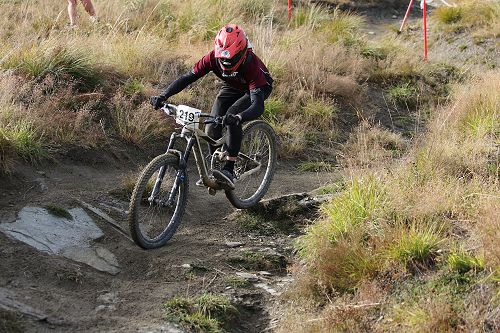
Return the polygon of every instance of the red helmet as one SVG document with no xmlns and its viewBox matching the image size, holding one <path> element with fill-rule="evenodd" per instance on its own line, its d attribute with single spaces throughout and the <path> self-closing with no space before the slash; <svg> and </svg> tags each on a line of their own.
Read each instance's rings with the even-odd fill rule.
<svg viewBox="0 0 500 333">
<path fill-rule="evenodd" d="M 245 33 L 238 25 L 230 24 L 223 27 L 218 33 L 215 38 L 215 56 L 223 70 L 223 75 L 229 75 L 235 72 L 243 62 L 248 51 L 248 41 Z"/>
</svg>

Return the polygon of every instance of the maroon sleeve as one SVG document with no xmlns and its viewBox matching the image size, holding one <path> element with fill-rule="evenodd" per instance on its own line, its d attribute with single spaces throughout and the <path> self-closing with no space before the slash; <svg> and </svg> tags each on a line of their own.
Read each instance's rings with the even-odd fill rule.
<svg viewBox="0 0 500 333">
<path fill-rule="evenodd" d="M 193 68 L 193 72 L 197 77 L 201 77 L 207 74 L 211 71 L 213 70 L 212 60 L 211 62 L 212 53 L 214 53 L 213 49 L 211 52 L 207 54 L 195 64 Z"/>
<path fill-rule="evenodd" d="M 270 75 L 267 69 L 260 59 L 254 54 L 252 54 L 253 57 L 251 62 L 246 66 L 245 71 L 246 81 L 248 82 L 249 90 L 251 91 L 258 88 L 269 85 L 269 81 Z"/>
</svg>

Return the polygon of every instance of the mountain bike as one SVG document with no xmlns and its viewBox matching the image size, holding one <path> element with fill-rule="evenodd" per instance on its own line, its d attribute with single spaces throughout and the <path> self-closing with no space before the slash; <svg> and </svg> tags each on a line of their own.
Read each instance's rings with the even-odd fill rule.
<svg viewBox="0 0 500 333">
<path fill-rule="evenodd" d="M 227 198 L 234 207 L 244 209 L 251 207 L 258 203 L 267 192 L 275 172 L 277 156 L 277 141 L 275 132 L 270 125 L 261 120 L 251 121 L 243 125 L 243 140 L 235 165 L 234 189 L 220 183 L 211 175 L 211 171 L 220 169 L 227 156 L 225 149 L 226 133 L 218 140 L 211 138 L 202 129 L 204 123 L 222 127 L 222 118 L 212 116 L 190 106 L 166 104 L 160 109 L 175 120 L 181 130 L 172 133 L 165 153 L 154 158 L 141 172 L 132 194 L 129 209 L 129 228 L 134 242 L 141 247 L 147 249 L 157 248 L 166 244 L 174 234 L 180 223 L 186 208 L 189 187 L 187 167 L 189 158 L 193 153 L 201 181 L 211 195 L 215 195 L 219 191 L 224 191 Z M 217 148 L 212 155 L 203 155 L 202 140 Z M 183 150 L 173 149 L 178 138 L 186 142 Z"/>
</svg>

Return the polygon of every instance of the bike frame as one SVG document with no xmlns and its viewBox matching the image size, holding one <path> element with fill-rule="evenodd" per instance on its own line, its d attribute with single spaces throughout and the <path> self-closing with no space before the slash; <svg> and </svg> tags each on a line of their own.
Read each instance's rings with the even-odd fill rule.
<svg viewBox="0 0 500 333">
<path fill-rule="evenodd" d="M 218 190 L 222 189 L 220 185 L 213 179 L 209 177 L 208 170 L 201 146 L 200 142 L 200 138 L 204 140 L 211 145 L 216 146 L 220 146 L 225 143 L 226 139 L 227 133 L 217 141 L 210 137 L 203 131 L 198 128 L 194 129 L 190 129 L 188 125 L 184 125 L 182 129 L 181 133 L 173 132 L 170 137 L 166 152 L 176 155 L 179 159 L 179 168 L 176 175 L 175 182 L 171 190 L 167 202 L 161 201 L 159 203 L 165 206 L 173 204 L 180 185 L 186 178 L 185 174 L 191 151 L 193 151 L 199 175 L 204 185 L 209 188 L 210 193 L 213 194 Z M 151 194 L 148 200 L 151 204 L 154 202 L 161 186 L 162 181 L 165 174 L 165 166 L 161 166 Z M 172 148 L 179 137 L 186 141 L 186 147 L 184 152 Z M 167 115 L 171 116 L 177 112 L 177 108 L 175 105 L 167 104 L 162 109 Z M 199 118 L 208 118 L 213 117 L 209 114 L 201 113 Z"/>
</svg>

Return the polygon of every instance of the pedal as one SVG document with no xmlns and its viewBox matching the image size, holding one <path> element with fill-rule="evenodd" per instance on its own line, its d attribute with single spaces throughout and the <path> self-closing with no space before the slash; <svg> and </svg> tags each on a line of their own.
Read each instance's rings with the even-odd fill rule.
<svg viewBox="0 0 500 333">
<path fill-rule="evenodd" d="M 213 196 L 215 196 L 217 192 L 214 188 L 208 188 L 208 193 Z"/>
<path fill-rule="evenodd" d="M 213 170 L 213 175 L 217 182 L 219 186 L 225 190 L 230 191 L 235 189 L 234 184 L 235 183 L 229 183 L 229 181 L 225 175 L 221 172 L 217 170 Z"/>
</svg>

